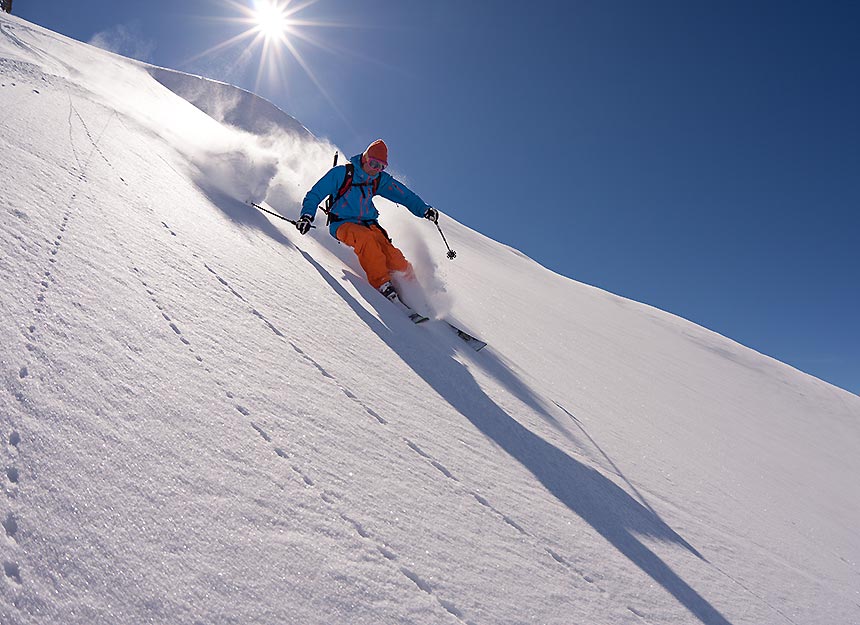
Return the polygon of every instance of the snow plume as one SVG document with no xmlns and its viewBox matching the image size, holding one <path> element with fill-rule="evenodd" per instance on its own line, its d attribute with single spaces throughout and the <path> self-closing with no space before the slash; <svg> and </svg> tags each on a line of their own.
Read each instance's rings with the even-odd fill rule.
<svg viewBox="0 0 860 625">
<path fill-rule="evenodd" d="M 241 201 L 259 203 L 265 199 L 270 185 L 278 170 L 277 157 L 260 149 L 252 144 L 243 145 L 239 144 L 231 145 L 214 143 L 193 155 L 193 161 L 198 173 L 197 184 L 208 191 L 215 189 L 233 198 Z"/>
<path fill-rule="evenodd" d="M 237 192 L 246 191 L 250 194 L 246 198 L 258 203 L 265 199 L 271 208 L 288 217 L 295 217 L 305 193 L 331 166 L 336 148 L 326 141 L 318 140 L 299 122 L 263 98 L 234 86 L 167 69 L 151 67 L 147 70 L 160 84 L 216 121 L 228 131 L 236 131 L 241 138 L 241 146 L 232 147 L 222 154 L 214 152 L 202 156 L 203 164 L 198 166 L 205 178 L 211 178 L 220 185 L 232 178 L 240 179 L 220 189 L 235 197 Z M 269 167 L 271 159 L 277 160 L 274 173 Z M 247 189 L 242 188 L 241 181 L 251 183 Z"/>
<path fill-rule="evenodd" d="M 179 155 L 178 162 L 184 161 L 191 176 L 204 190 L 216 190 L 240 201 L 262 201 L 278 170 L 278 154 L 260 137 L 220 122 L 154 80 L 146 66 L 100 51 L 94 51 L 87 63 L 80 66 L 80 71 L 68 78 L 80 86 L 80 90 L 69 94 L 70 106 L 85 109 L 80 102 L 85 99 L 99 103 L 107 109 L 115 111 L 127 126 L 136 125 L 150 134 L 158 136 Z M 199 79 L 185 75 L 188 81 Z"/>
<path fill-rule="evenodd" d="M 266 144 L 279 156 L 277 172 L 268 191 L 266 200 L 269 205 L 282 214 L 295 218 L 298 214 L 304 196 L 317 180 L 331 168 L 336 148 L 329 143 L 315 140 L 302 140 L 290 135 L 281 133 L 268 137 Z"/>
<path fill-rule="evenodd" d="M 157 81 L 219 122 L 232 126 L 262 137 L 284 134 L 291 135 L 303 139 L 312 139 L 313 135 L 299 122 L 262 97 L 232 85 L 172 70 L 149 66 L 148 71 Z"/>
<path fill-rule="evenodd" d="M 453 301 L 440 274 L 436 259 L 427 242 L 425 228 L 433 226 L 425 221 L 417 222 L 415 216 L 405 208 L 380 198 L 374 198 L 381 213 L 380 221 L 389 233 L 397 246 L 412 264 L 417 282 L 395 275 L 394 282 L 403 299 L 416 309 L 435 318 L 442 318 L 450 313 Z"/>
<path fill-rule="evenodd" d="M 238 129 L 219 123 L 196 107 L 165 91 L 157 95 L 158 100 L 163 100 L 161 108 L 150 107 L 145 116 L 147 124 L 171 143 L 190 164 L 191 174 L 197 184 L 206 191 L 216 190 L 242 202 L 249 201 L 259 203 L 265 199 L 270 185 L 278 171 L 279 154 L 257 136 Z"/>
<path fill-rule="evenodd" d="M 324 142 L 300 139 L 293 135 L 277 132 L 267 136 L 250 135 L 236 129 L 229 129 L 222 138 L 200 139 L 197 143 L 202 149 L 193 156 L 193 161 L 202 176 L 198 181 L 199 185 L 213 187 L 239 200 L 260 203 L 264 201 L 272 208 L 287 217 L 297 218 L 301 202 L 308 189 L 331 167 L 335 148 Z"/>
<path fill-rule="evenodd" d="M 153 90 L 153 98 L 160 106 L 147 108 L 144 114 L 152 128 L 167 139 L 178 149 L 192 166 L 192 176 L 200 187 L 207 191 L 216 190 L 240 201 L 260 203 L 265 199 L 270 185 L 278 171 L 279 154 L 277 150 L 264 138 L 240 128 L 224 124 L 183 97 L 159 87 Z M 213 97 L 212 106 L 228 108 L 232 105 L 221 97 Z M 183 75 L 188 83 L 203 82 L 196 77 Z"/>
<path fill-rule="evenodd" d="M 143 61 L 150 60 L 155 49 L 155 43 L 151 40 L 146 40 L 139 32 L 137 24 L 125 25 L 121 24 L 95 34 L 89 42 L 91 45 L 113 53 Z"/>
</svg>

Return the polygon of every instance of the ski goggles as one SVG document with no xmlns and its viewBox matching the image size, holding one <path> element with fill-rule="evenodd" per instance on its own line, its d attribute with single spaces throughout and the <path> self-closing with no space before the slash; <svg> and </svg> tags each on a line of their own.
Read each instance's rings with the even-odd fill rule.
<svg viewBox="0 0 860 625">
<path fill-rule="evenodd" d="M 375 170 L 382 171 L 386 168 L 387 164 L 377 159 L 373 158 L 366 158 L 366 165 L 370 168 Z"/>
</svg>

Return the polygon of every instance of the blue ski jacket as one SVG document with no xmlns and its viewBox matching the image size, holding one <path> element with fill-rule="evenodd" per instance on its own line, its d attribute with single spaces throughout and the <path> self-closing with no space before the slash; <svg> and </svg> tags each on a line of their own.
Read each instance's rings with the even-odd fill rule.
<svg viewBox="0 0 860 625">
<path fill-rule="evenodd" d="M 372 176 L 368 175 L 361 166 L 361 153 L 352 157 L 350 161 L 354 166 L 352 186 L 331 208 L 332 221 L 329 228 L 330 234 L 336 238 L 336 231 L 344 223 L 366 224 L 376 222 L 379 215 L 372 198 L 372 189 L 371 185 L 359 186 L 363 183 L 372 182 L 374 178 L 379 177 L 377 194 L 396 203 L 401 204 L 418 217 L 423 217 L 429 206 L 421 198 L 392 176 L 384 171 Z M 346 176 L 346 165 L 340 165 L 332 168 L 308 191 L 302 203 L 301 214 L 314 217 L 317 209 L 327 196 L 337 194 Z"/>
</svg>

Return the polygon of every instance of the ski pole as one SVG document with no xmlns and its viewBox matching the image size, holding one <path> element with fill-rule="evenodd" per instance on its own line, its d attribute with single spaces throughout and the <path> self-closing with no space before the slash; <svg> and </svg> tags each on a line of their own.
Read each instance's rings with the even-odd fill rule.
<svg viewBox="0 0 860 625">
<path fill-rule="evenodd" d="M 447 240 L 438 223 L 438 221 L 434 222 L 435 223 L 446 246 L 448 250 L 447 257 L 452 260 L 456 258 L 456 252 L 452 250 L 448 244 Z"/>
<path fill-rule="evenodd" d="M 296 226 L 297 221 L 285 217 L 279 214 L 272 211 L 268 210 L 257 204 L 249 201 L 248 204 L 266 213 L 288 222 Z M 315 228 L 317 226 L 311 225 L 311 228 Z"/>
</svg>

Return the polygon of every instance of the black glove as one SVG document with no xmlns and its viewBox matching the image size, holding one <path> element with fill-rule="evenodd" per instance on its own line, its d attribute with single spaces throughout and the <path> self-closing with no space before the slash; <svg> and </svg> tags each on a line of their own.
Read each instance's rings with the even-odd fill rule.
<svg viewBox="0 0 860 625">
<path fill-rule="evenodd" d="M 437 209 L 431 207 L 426 210 L 423 217 L 435 223 L 438 223 L 439 213 Z"/>
<path fill-rule="evenodd" d="M 312 228 L 311 223 L 313 219 L 310 215 L 305 214 L 301 216 L 299 220 L 294 223 L 296 227 L 300 233 L 300 234 L 304 235 Z"/>
</svg>

